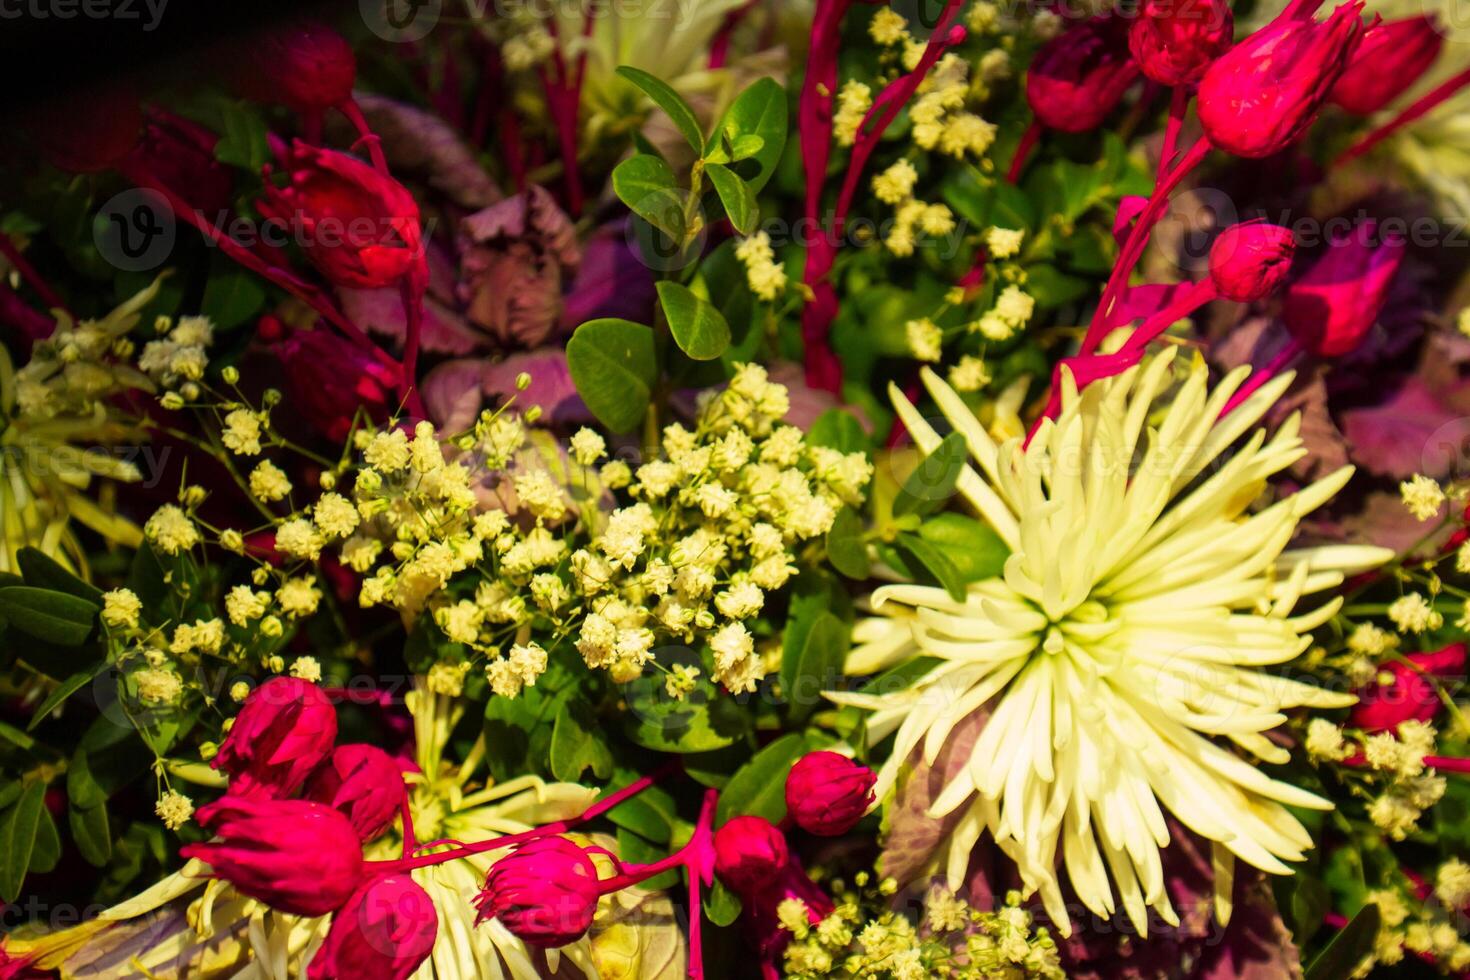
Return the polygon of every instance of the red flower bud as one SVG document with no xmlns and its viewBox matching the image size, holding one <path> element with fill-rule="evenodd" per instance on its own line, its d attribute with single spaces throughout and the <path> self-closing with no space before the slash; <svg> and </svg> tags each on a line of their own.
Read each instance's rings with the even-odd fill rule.
<svg viewBox="0 0 1470 980">
<path fill-rule="evenodd" d="M 355 413 L 360 407 L 373 422 L 384 423 L 399 404 L 396 393 L 398 374 L 392 367 L 326 329 L 295 331 L 271 344 L 269 349 L 275 354 L 285 376 L 286 387 L 292 407 L 321 434 L 333 442 L 341 442 L 350 431 Z M 279 322 L 262 317 L 259 334 L 264 339 L 277 339 L 269 336 Z"/>
<path fill-rule="evenodd" d="M 351 97 L 356 73 L 355 57 L 348 41 L 331 28 L 317 22 L 299 22 L 283 26 L 276 26 L 246 41 L 244 45 L 248 57 L 234 68 L 234 85 L 240 93 L 254 101 L 284 105 L 298 112 L 315 113 L 341 104 Z"/>
<path fill-rule="evenodd" d="M 161 184 L 178 192 L 209 221 L 215 221 L 231 207 L 233 195 L 233 172 L 213 155 L 219 139 L 217 134 L 185 118 L 166 113 L 153 113 L 145 125 L 142 139 L 133 154 L 134 169 L 152 174 Z"/>
<path fill-rule="evenodd" d="M 1065 132 L 1081 132 L 1095 129 L 1118 104 L 1127 88 L 1137 77 L 1139 70 L 1128 49 L 1126 22 L 1119 17 L 1103 16 L 1082 21 L 1051 40 L 1038 50 L 1027 73 L 1026 97 L 1037 119 L 1048 128 Z"/>
<path fill-rule="evenodd" d="M 237 797 L 286 797 L 295 792 L 331 751 L 337 734 L 336 712 L 319 686 L 294 678 L 276 676 L 250 693 L 211 765 L 230 774 L 230 795 Z"/>
<path fill-rule="evenodd" d="M 1337 237 L 1322 256 L 1288 287 L 1281 312 L 1286 326 L 1298 342 L 1319 357 L 1341 356 L 1355 350 L 1377 319 L 1387 301 L 1389 288 L 1406 250 L 1402 238 L 1378 238 L 1376 223 L 1370 220 Z"/>
<path fill-rule="evenodd" d="M 257 206 L 264 218 L 280 223 L 297 237 L 308 258 L 334 285 L 357 288 L 379 288 L 399 283 L 408 274 L 427 282 L 427 262 L 416 201 L 402 185 L 349 154 L 315 147 L 296 140 L 281 162 L 288 178 L 284 187 L 268 181 Z"/>
<path fill-rule="evenodd" d="M 1204 74 L 1198 93 L 1198 114 L 1206 135 L 1213 146 L 1242 157 L 1258 158 L 1277 153 L 1298 140 L 1307 131 L 1350 58 L 1362 34 L 1361 0 L 1338 6 L 1324 22 L 1312 21 L 1307 10 L 1290 10 L 1216 59 Z"/>
<path fill-rule="evenodd" d="M 345 815 L 364 844 L 380 835 L 399 812 L 406 793 L 400 765 L 384 751 L 371 745 L 348 744 L 336 746 L 326 763 L 317 769 L 308 780 L 303 797 L 332 807 Z"/>
<path fill-rule="evenodd" d="M 1377 23 L 1367 29 L 1351 61 L 1331 91 L 1330 100 L 1349 112 L 1361 115 L 1369 115 L 1383 108 L 1415 83 L 1436 60 L 1443 46 L 1444 37 L 1433 15 L 1418 15 L 1408 18 Z"/>
<path fill-rule="evenodd" d="M 1238 223 L 1224 230 L 1211 247 L 1209 258 L 1210 274 L 1220 296 L 1238 302 L 1251 302 L 1268 296 L 1283 283 L 1289 273 L 1295 249 L 1294 236 L 1290 229 L 1260 221 Z"/>
<path fill-rule="evenodd" d="M 1193 84 L 1201 78 L 1213 60 L 1230 47 L 1233 39 L 1233 14 L 1224 0 L 1145 0 L 1140 16 L 1130 26 L 1129 47 L 1143 74 L 1153 81 L 1170 86 Z"/>
<path fill-rule="evenodd" d="M 811 833 L 822 836 L 839 836 L 851 830 L 867 811 L 874 799 L 873 788 L 877 775 L 870 769 L 834 752 L 821 751 L 807 754 L 794 765 L 786 780 L 785 796 L 789 814 L 799 827 Z"/>
<path fill-rule="evenodd" d="M 1466 644 L 1456 643 L 1434 652 L 1410 653 L 1404 659 L 1414 666 L 1395 661 L 1380 665 L 1379 672 L 1391 675 L 1387 683 L 1374 682 L 1358 692 L 1360 702 L 1352 711 L 1351 724 L 1371 733 L 1394 730 L 1402 722 L 1412 720 L 1431 721 L 1438 712 L 1442 703 L 1428 675 L 1443 677 L 1463 675 L 1466 664 Z"/>
<path fill-rule="evenodd" d="M 736 816 L 720 827 L 713 838 L 716 851 L 715 871 L 728 886 L 740 893 L 749 894 L 760 891 L 778 880 L 789 859 L 787 843 L 780 831 L 768 821 L 756 816 Z"/>
<path fill-rule="evenodd" d="M 307 976 L 312 980 L 404 980 L 415 972 L 432 951 L 437 936 L 438 916 L 431 897 L 406 874 L 379 878 L 361 887 L 334 915 L 325 942 L 312 959 Z"/>
<path fill-rule="evenodd" d="M 217 836 L 213 841 L 181 847 L 180 855 L 208 862 L 214 875 L 230 882 L 238 891 L 290 914 L 312 917 L 322 916 L 343 906 L 359 886 L 364 869 L 360 842 L 346 818 L 332 808 L 301 800 L 242 799 L 229 795 L 198 810 L 197 821 Z"/>
<path fill-rule="evenodd" d="M 478 910 L 477 923 L 492 918 L 498 919 L 508 930 L 529 945 L 545 948 L 565 946 L 583 936 L 591 925 L 601 893 L 598 871 L 587 851 L 566 838 L 555 836 L 533 840 L 496 862 L 487 875 L 484 890 L 473 900 Z"/>
</svg>

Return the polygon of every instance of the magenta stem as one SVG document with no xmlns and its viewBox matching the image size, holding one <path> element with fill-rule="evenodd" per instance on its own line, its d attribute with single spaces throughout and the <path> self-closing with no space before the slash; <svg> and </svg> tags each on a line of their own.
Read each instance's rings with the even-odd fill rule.
<svg viewBox="0 0 1470 980">
<path fill-rule="evenodd" d="M 371 161 L 376 169 L 385 176 L 389 176 L 389 170 L 381 145 L 381 140 L 371 129 L 357 102 L 350 96 L 337 107 L 358 132 L 360 142 L 366 145 Z"/>
<path fill-rule="evenodd" d="M 1178 139 L 1181 133 L 1190 97 L 1187 88 L 1183 86 L 1176 86 L 1172 91 L 1169 113 L 1157 171 L 1156 184 L 1169 170 L 1176 152 Z"/>
<path fill-rule="evenodd" d="M 1229 399 L 1219 415 L 1222 419 L 1246 400 L 1263 385 L 1288 367 L 1305 349 L 1293 337 L 1288 339 L 1286 345 L 1262 368 L 1254 372 L 1235 394 Z"/>
<path fill-rule="evenodd" d="M 408 797 L 406 792 L 400 802 L 403 843 L 402 858 L 409 859 L 417 848 L 410 806 Z"/>
<path fill-rule="evenodd" d="M 400 381 L 400 394 L 409 406 L 411 412 L 420 418 L 426 417 L 417 390 L 417 363 L 420 347 L 424 313 L 424 299 L 426 284 L 411 271 L 400 284 L 400 299 L 404 310 L 406 322 L 406 335 Z"/>
<path fill-rule="evenodd" d="M 22 278 L 36 293 L 46 305 L 48 309 L 59 309 L 69 314 L 70 310 L 66 304 L 15 245 L 8 235 L 0 233 L 0 252 L 15 268 Z"/>
<path fill-rule="evenodd" d="M 1119 255 L 1081 346 L 1081 354 L 1092 354 L 1112 326 L 1111 320 L 1113 307 L 1145 249 L 1152 229 L 1166 209 L 1169 196 L 1178 185 L 1204 158 L 1211 148 L 1208 140 L 1201 138 L 1186 151 L 1184 157 L 1156 186 L 1144 210 L 1138 217 Z"/>
<path fill-rule="evenodd" d="M 1418 119 L 1445 101 L 1470 82 L 1470 67 L 1434 88 L 1390 120 L 1369 133 L 1331 162 L 1328 169 L 1335 169 L 1361 156 L 1398 130 Z"/>
<path fill-rule="evenodd" d="M 1033 119 L 1021 136 L 1007 172 L 1006 180 L 1013 185 L 1018 182 L 1028 160 L 1031 152 L 1038 141 L 1044 128 L 1038 119 Z"/>
</svg>

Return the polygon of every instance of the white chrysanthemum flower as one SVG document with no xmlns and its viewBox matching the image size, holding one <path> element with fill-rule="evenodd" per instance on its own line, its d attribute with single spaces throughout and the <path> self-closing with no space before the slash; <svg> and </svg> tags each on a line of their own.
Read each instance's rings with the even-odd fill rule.
<svg viewBox="0 0 1470 980">
<path fill-rule="evenodd" d="M 1067 375 L 1059 419 L 1043 423 L 1028 448 L 1015 438 L 998 447 L 951 388 L 926 369 L 923 382 L 985 476 L 966 467 L 957 489 L 1012 549 L 1001 576 L 969 585 L 965 602 L 956 602 L 941 588 L 899 584 L 877 590 L 873 605 L 895 604 L 911 638 L 869 621 L 859 623 L 850 669 L 877 670 L 920 653 L 941 661 L 905 691 L 828 695 L 836 702 L 870 710 L 869 739 L 897 738 L 877 785 L 881 799 L 917 750 L 932 764 L 955 726 L 982 707 L 991 714 L 967 761 L 935 801 L 930 815 L 959 817 L 940 854 L 940 868 L 958 886 L 980 834 L 989 831 L 1065 933 L 1069 919 L 1057 877 L 1059 855 L 1079 899 L 1100 917 L 1113 915 L 1117 899 L 1142 933 L 1149 905 L 1172 924 L 1160 852 L 1170 841 L 1164 811 L 1216 845 L 1217 881 L 1228 885 L 1235 856 L 1267 872 L 1287 873 L 1312 840 L 1285 805 L 1326 810 L 1329 801 L 1267 776 L 1222 741 L 1269 763 L 1285 762 L 1288 753 L 1265 737 L 1290 706 L 1346 706 L 1353 698 L 1262 672 L 1307 650 L 1307 632 L 1335 614 L 1340 598 L 1293 618 L 1296 603 L 1392 556 L 1381 548 L 1346 546 L 1285 550 L 1301 518 L 1332 497 L 1351 475 L 1348 468 L 1252 514 L 1248 509 L 1270 478 L 1304 455 L 1295 415 L 1270 438 L 1254 426 L 1291 380 L 1286 375 L 1268 382 L 1223 419 L 1220 412 L 1249 372 L 1241 367 L 1210 392 L 1203 363 L 1192 364 L 1174 388 L 1172 348 L 1139 367 L 1078 392 Z M 894 406 L 921 449 L 932 453 L 941 437 L 896 388 Z M 1227 917 L 1229 893 L 1222 889 L 1216 908 Z"/>
</svg>

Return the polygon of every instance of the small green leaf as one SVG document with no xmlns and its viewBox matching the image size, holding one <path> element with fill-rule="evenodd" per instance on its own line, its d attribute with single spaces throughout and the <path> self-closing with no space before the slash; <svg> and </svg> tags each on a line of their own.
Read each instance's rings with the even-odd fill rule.
<svg viewBox="0 0 1470 980">
<path fill-rule="evenodd" d="M 944 512 L 927 519 L 917 530 L 919 537 L 940 550 L 953 565 L 961 581 L 965 584 L 999 576 L 1003 571 L 1010 551 L 1004 542 L 988 524 L 955 512 Z"/>
<path fill-rule="evenodd" d="M 649 327 L 624 320 L 610 318 L 591 321 L 580 326 L 568 342 L 566 350 L 568 367 L 577 390 L 592 413 L 613 432 L 622 433 L 634 430 L 644 418 L 658 373 L 653 332 Z"/>
<path fill-rule="evenodd" d="M 556 778 L 565 782 L 578 782 L 589 767 L 599 780 L 607 779 L 613 772 L 613 757 L 587 705 L 579 700 L 572 700 L 563 704 L 554 725 L 549 754 L 551 770 Z"/>
<path fill-rule="evenodd" d="M 657 290 L 664 313 L 675 341 L 683 352 L 695 360 L 712 360 L 718 358 L 730 344 L 730 329 L 724 317 L 712 304 L 681 284 L 670 280 L 657 282 Z"/>
<path fill-rule="evenodd" d="M 911 513 L 927 514 L 939 509 L 954 496 L 956 483 L 965 465 L 967 449 L 963 436 L 958 433 L 951 433 L 930 453 L 924 457 L 905 481 L 893 502 L 893 513 L 895 517 Z"/>
<path fill-rule="evenodd" d="M 861 423 L 846 409 L 833 408 L 824 412 L 815 419 L 807 435 L 807 442 L 813 445 L 830 447 L 846 453 L 866 451 L 870 448 L 870 440 Z"/>
<path fill-rule="evenodd" d="M 754 194 L 744 180 L 722 164 L 712 163 L 707 166 L 705 171 L 713 184 L 732 224 L 741 235 L 750 235 L 756 230 L 758 219 L 758 208 Z"/>
<path fill-rule="evenodd" d="M 639 153 L 625 160 L 614 169 L 612 179 L 614 191 L 620 200 L 636 214 L 670 236 L 675 242 L 682 243 L 685 232 L 683 201 L 671 167 L 659 157 Z"/>
<path fill-rule="evenodd" d="M 730 154 L 732 159 L 737 161 L 750 158 L 761 151 L 765 145 L 764 137 L 751 133 L 738 135 L 730 141 Z"/>
<path fill-rule="evenodd" d="M 734 774 L 721 793 L 716 813 L 716 824 L 721 825 L 736 816 L 747 815 L 758 816 L 777 824 L 786 817 L 785 786 L 786 778 L 794 764 L 811 749 L 804 735 L 792 733 L 779 738 L 762 749 Z"/>
<path fill-rule="evenodd" d="M 212 265 L 200 304 L 200 313 L 209 317 L 220 331 L 226 331 L 248 320 L 260 311 L 266 300 L 266 293 L 258 276 L 241 268 Z"/>
<path fill-rule="evenodd" d="M 723 134 L 735 148 L 743 136 L 756 136 L 762 140 L 761 148 L 748 157 L 757 164 L 756 172 L 746 181 L 752 194 L 760 192 L 772 175 L 784 151 L 787 137 L 788 119 L 786 92 L 779 83 L 769 78 L 762 78 L 745 90 L 730 106 L 717 127 L 717 132 Z"/>
<path fill-rule="evenodd" d="M 35 741 L 23 731 L 3 721 L 0 721 L 0 739 L 7 741 L 24 751 L 29 751 L 36 745 Z"/>
<path fill-rule="evenodd" d="M 1380 926 L 1381 917 L 1377 904 L 1365 904 L 1353 918 L 1331 941 L 1313 961 L 1304 974 L 1304 980 L 1335 980 L 1352 975 L 1358 964 L 1372 951 Z"/>
<path fill-rule="evenodd" d="M 780 674 L 789 714 L 794 723 L 804 721 L 822 702 L 822 691 L 830 689 L 841 674 L 850 643 L 847 624 L 831 612 L 824 609 L 817 613 L 802 637 L 793 657 L 784 651 Z"/>
<path fill-rule="evenodd" d="M 101 604 L 103 593 L 94 586 L 82 580 L 51 557 L 33 547 L 24 547 L 17 554 L 17 560 L 26 585 L 69 594 L 92 603 Z"/>
<path fill-rule="evenodd" d="M 45 784 L 34 781 L 26 787 L 16 804 L 0 818 L 0 898 L 12 903 L 20 896 L 21 888 L 30 865 L 40 821 L 40 812 L 44 808 Z"/>
<path fill-rule="evenodd" d="M 96 674 L 96 670 L 84 670 L 71 675 L 54 689 L 36 710 L 27 728 L 28 733 L 39 726 L 53 710 L 88 683 Z"/>
<path fill-rule="evenodd" d="M 628 707 L 625 723 L 626 735 L 637 744 L 656 751 L 685 754 L 707 752 L 731 745 L 748 732 L 751 720 L 740 704 L 720 690 L 703 675 L 698 679 L 694 689 L 681 700 L 674 699 L 666 693 L 663 673 L 650 673 L 623 686 L 623 694 Z"/>
<path fill-rule="evenodd" d="M 61 859 L 61 842 L 55 822 L 48 808 L 43 805 L 39 812 L 34 844 L 28 869 L 31 873 L 45 874 L 54 870 Z"/>
<path fill-rule="evenodd" d="M 72 755 L 68 766 L 66 787 L 68 797 L 73 804 L 86 808 L 96 807 L 106 802 L 108 795 L 106 791 L 98 782 L 91 771 L 88 752 L 79 747 Z"/>
<path fill-rule="evenodd" d="M 906 551 L 934 576 L 935 580 L 943 587 L 956 602 L 963 602 L 966 595 L 965 583 L 959 571 L 945 553 L 916 534 L 902 533 L 897 536 L 896 543 L 899 548 Z"/>
<path fill-rule="evenodd" d="M 662 80 L 640 69 L 625 65 L 617 68 L 617 73 L 640 88 L 653 102 L 667 114 L 696 153 L 704 152 L 704 136 L 694 112 L 677 92 Z"/>
<path fill-rule="evenodd" d="M 111 857 L 112 843 L 109 816 L 105 805 L 88 808 L 79 807 L 73 800 L 68 810 L 68 821 L 72 837 L 83 859 L 94 866 L 101 867 L 107 864 Z"/>
<path fill-rule="evenodd" d="M 827 555 L 834 568 L 849 579 L 862 580 L 869 576 L 871 564 L 861 519 L 851 508 L 845 507 L 837 513 L 826 536 Z"/>
<path fill-rule="evenodd" d="M 252 174 L 258 174 L 269 158 L 267 130 L 264 121 L 250 104 L 242 101 L 224 103 L 222 110 L 223 134 L 215 145 L 214 154 L 219 161 L 243 169 Z"/>
<path fill-rule="evenodd" d="M 742 904 L 739 898 L 716 878 L 711 889 L 704 899 L 703 906 L 705 915 L 709 922 L 718 927 L 730 926 L 738 919 L 742 911 Z"/>
<path fill-rule="evenodd" d="M 67 593 L 27 586 L 0 587 L 0 613 L 12 626 L 34 637 L 65 646 L 78 646 L 85 642 L 93 631 L 100 605 Z"/>
</svg>

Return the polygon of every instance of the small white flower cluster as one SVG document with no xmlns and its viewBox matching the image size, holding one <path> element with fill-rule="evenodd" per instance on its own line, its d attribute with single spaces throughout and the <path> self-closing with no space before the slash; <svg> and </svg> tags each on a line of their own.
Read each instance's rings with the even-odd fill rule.
<svg viewBox="0 0 1470 980">
<path fill-rule="evenodd" d="M 1363 758 L 1374 770 L 1387 776 L 1390 780 L 1383 792 L 1371 801 L 1368 807 L 1368 816 L 1381 831 L 1393 840 L 1402 840 L 1416 829 L 1423 812 L 1439 801 L 1447 786 L 1444 778 L 1425 768 L 1425 756 L 1433 753 L 1436 742 L 1436 729 L 1424 722 L 1412 720 L 1398 724 L 1396 733 L 1384 732 L 1370 735 L 1362 741 Z"/>
<path fill-rule="evenodd" d="M 997 298 L 995 306 L 969 325 L 967 329 L 980 334 L 988 340 L 999 342 L 1007 340 L 1026 325 L 1034 311 L 1034 299 L 1014 283 L 1005 287 Z"/>
<path fill-rule="evenodd" d="M 207 350 L 213 339 L 213 327 L 208 318 L 200 316 L 181 317 L 177 322 L 167 317 L 159 317 L 155 324 L 155 331 L 160 335 L 160 339 L 147 342 L 138 360 L 138 368 L 164 388 L 168 389 L 185 402 L 194 400 L 199 394 L 198 382 L 202 379 L 209 362 Z"/>
<path fill-rule="evenodd" d="M 748 284 L 753 293 L 763 301 L 770 302 L 778 298 L 787 285 L 787 275 L 783 266 L 775 260 L 774 251 L 767 231 L 761 231 L 741 240 L 736 249 L 736 255 L 746 268 Z"/>
</svg>

